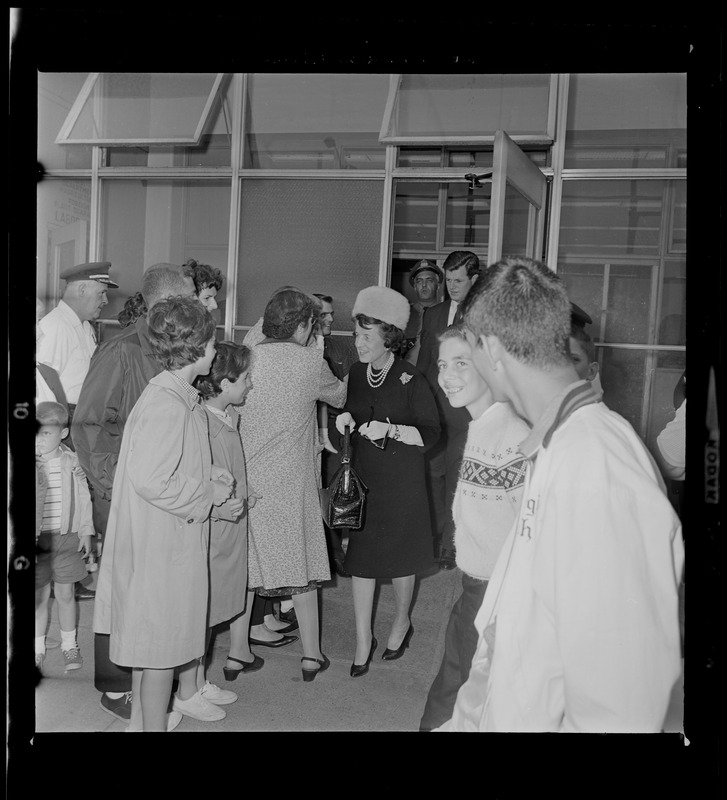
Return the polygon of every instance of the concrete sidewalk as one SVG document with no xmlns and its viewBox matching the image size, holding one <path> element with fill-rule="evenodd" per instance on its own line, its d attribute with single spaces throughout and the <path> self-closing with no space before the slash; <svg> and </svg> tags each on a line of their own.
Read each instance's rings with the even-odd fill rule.
<svg viewBox="0 0 727 800">
<path fill-rule="evenodd" d="M 353 680 L 349 673 L 355 650 L 354 614 L 350 579 L 335 576 L 320 592 L 322 650 L 332 662 L 329 669 L 310 683 L 303 683 L 301 669 L 302 648 L 299 641 L 280 649 L 256 647 L 252 650 L 266 661 L 262 669 L 227 683 L 222 672 L 229 646 L 229 632 L 225 625 L 215 628 L 208 680 L 240 694 L 237 702 L 224 706 L 227 716 L 219 722 L 204 723 L 185 716 L 175 732 L 280 731 L 417 731 L 427 694 L 441 660 L 445 630 L 452 604 L 460 592 L 460 571 L 436 571 L 421 577 L 417 582 L 411 618 L 415 633 L 403 658 L 389 662 L 381 660 L 394 614 L 394 596 L 391 581 L 380 583 L 375 602 L 374 632 L 380 644 L 367 675 Z M 36 732 L 122 732 L 126 726 L 99 706 L 100 694 L 93 685 L 93 600 L 80 601 L 78 639 L 85 665 L 79 670 L 65 673 L 60 648 L 47 651 L 43 679 L 36 691 Z M 52 602 L 49 636 L 60 639 L 56 610 Z"/>
<path fill-rule="evenodd" d="M 208 679 L 220 686 L 239 693 L 237 702 L 224 706 L 227 716 L 219 722 L 204 723 L 185 716 L 175 732 L 344 732 L 417 732 L 429 688 L 441 661 L 445 631 L 451 607 L 460 591 L 461 573 L 455 570 L 433 572 L 418 579 L 411 618 L 414 631 L 410 646 L 401 659 L 389 662 L 381 660 L 394 614 L 394 597 L 391 582 L 380 583 L 375 602 L 374 632 L 380 644 L 367 675 L 353 680 L 349 673 L 355 650 L 354 618 L 350 579 L 336 576 L 320 590 L 322 649 L 332 662 L 329 669 L 309 684 L 302 681 L 300 658 L 303 654 L 299 641 L 280 649 L 257 647 L 253 650 L 266 661 L 262 669 L 227 683 L 222 672 L 228 650 L 229 632 L 224 625 L 215 629 Z M 79 642 L 84 662 L 82 669 L 65 674 L 60 648 L 47 651 L 43 679 L 36 690 L 36 732 L 124 732 L 127 726 L 101 709 L 93 680 L 93 600 L 79 602 Z M 675 688 L 665 728 L 669 732 L 683 731 L 683 680 Z M 56 609 L 52 603 L 49 635 L 60 640 Z"/>
</svg>

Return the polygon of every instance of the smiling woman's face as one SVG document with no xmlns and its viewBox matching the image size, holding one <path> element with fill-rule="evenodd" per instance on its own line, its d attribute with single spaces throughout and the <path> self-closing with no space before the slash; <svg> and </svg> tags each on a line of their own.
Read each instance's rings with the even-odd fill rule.
<svg viewBox="0 0 727 800">
<path fill-rule="evenodd" d="M 355 326 L 355 345 L 359 356 L 359 360 L 363 363 L 371 363 L 374 368 L 378 369 L 382 367 L 389 352 L 385 345 L 384 339 L 380 329 L 377 325 L 373 325 L 369 328 L 363 327 L 357 322 Z"/>
</svg>

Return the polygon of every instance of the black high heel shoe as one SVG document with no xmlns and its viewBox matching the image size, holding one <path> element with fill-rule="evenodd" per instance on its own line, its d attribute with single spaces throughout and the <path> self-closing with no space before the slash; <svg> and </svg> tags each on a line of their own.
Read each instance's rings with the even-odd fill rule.
<svg viewBox="0 0 727 800">
<path fill-rule="evenodd" d="M 408 630 L 403 639 L 401 645 L 396 650 L 386 649 L 382 655 L 382 660 L 394 660 L 400 658 L 404 653 L 405 649 L 409 646 L 409 642 L 413 634 L 413 628 L 410 623 Z"/>
<path fill-rule="evenodd" d="M 302 667 L 302 673 L 304 682 L 312 682 L 318 674 L 326 670 L 330 665 L 330 661 L 324 654 L 323 659 L 318 659 L 310 657 L 302 657 L 300 662 L 307 661 L 312 661 L 317 663 L 320 665 L 318 669 L 310 670 Z"/>
<path fill-rule="evenodd" d="M 372 637 L 371 647 L 366 661 L 363 665 L 358 665 L 354 662 L 351 667 L 350 672 L 351 677 L 359 677 L 365 675 L 369 670 L 370 663 L 377 646 L 377 641 L 375 637 Z"/>
<path fill-rule="evenodd" d="M 223 667 L 223 672 L 224 676 L 227 681 L 234 681 L 240 673 L 259 671 L 264 664 L 264 660 L 255 654 L 252 662 L 246 662 L 228 655 L 227 659 L 242 665 L 240 668 L 234 669 L 236 668 Z"/>
</svg>

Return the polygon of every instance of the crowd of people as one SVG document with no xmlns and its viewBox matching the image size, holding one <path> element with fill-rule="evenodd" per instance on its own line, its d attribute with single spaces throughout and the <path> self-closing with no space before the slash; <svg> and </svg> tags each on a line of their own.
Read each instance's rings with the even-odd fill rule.
<svg viewBox="0 0 727 800">
<path fill-rule="evenodd" d="M 279 648 L 301 639 L 301 679 L 311 683 L 331 665 L 321 648 L 319 589 L 335 573 L 351 580 L 356 640 L 349 676 L 365 677 L 378 646 L 373 623 L 377 581 L 391 580 L 396 604 L 381 659 L 401 659 L 415 632 L 411 619 L 417 577 L 438 568 L 461 570 L 462 592 L 450 610 L 442 661 L 426 699 L 419 731 L 660 731 L 681 666 L 679 591 L 683 569 L 682 531 L 656 463 L 629 424 L 604 404 L 593 343 L 584 328 L 590 317 L 571 302 L 557 274 L 530 258 L 506 258 L 484 269 L 470 251 L 454 251 L 443 262 L 419 261 L 409 274 L 416 301 L 388 287 L 370 286 L 357 293 L 352 313 L 353 336 L 332 337 L 333 297 L 287 285 L 276 290 L 241 344 L 217 340 L 214 314 L 224 278 L 218 269 L 193 261 L 152 265 L 118 317 L 122 331 L 97 346 L 93 326 L 116 283 L 107 262 L 80 265 L 64 273 L 64 298 L 48 315 L 38 300 L 36 392 L 36 667 L 43 672 L 50 591 L 56 596 L 66 672 L 84 667 L 76 632 L 76 594 L 96 538 L 103 543 L 94 606 L 94 684 L 104 710 L 127 723 L 129 731 L 171 731 L 185 715 L 208 722 L 220 720 L 238 695 L 206 678 L 211 629 L 229 623 L 230 647 L 223 670 L 226 683 L 265 665 L 250 645 Z M 318 491 L 331 480 L 347 433 L 357 474 L 368 489 L 362 528 L 346 538 L 323 524 Z"/>
</svg>

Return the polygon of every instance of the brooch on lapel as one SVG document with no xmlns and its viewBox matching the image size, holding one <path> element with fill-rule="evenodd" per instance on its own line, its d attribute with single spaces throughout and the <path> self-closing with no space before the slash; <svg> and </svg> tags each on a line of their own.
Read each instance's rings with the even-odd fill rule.
<svg viewBox="0 0 727 800">
<path fill-rule="evenodd" d="M 400 380 L 404 386 L 406 384 L 414 377 L 410 374 L 406 373 L 402 373 L 403 374 L 400 376 Z"/>
</svg>

